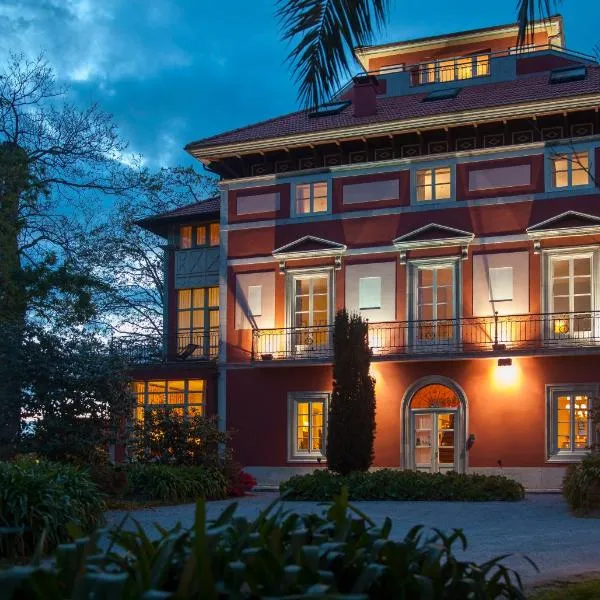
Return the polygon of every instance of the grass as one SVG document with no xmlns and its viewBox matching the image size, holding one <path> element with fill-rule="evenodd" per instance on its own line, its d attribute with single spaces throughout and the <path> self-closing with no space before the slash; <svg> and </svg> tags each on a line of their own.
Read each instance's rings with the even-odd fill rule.
<svg viewBox="0 0 600 600">
<path fill-rule="evenodd" d="M 600 597 L 600 579 L 594 579 L 577 582 L 558 582 L 547 588 L 539 590 L 530 596 L 530 600 L 598 600 Z"/>
</svg>

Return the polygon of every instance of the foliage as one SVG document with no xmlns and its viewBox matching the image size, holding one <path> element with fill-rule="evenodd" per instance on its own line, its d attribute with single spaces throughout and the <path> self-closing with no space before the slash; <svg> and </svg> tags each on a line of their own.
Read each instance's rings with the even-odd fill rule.
<svg viewBox="0 0 600 600">
<path fill-rule="evenodd" d="M 231 436 L 228 432 L 219 430 L 217 416 L 192 415 L 185 418 L 170 409 L 158 409 L 145 411 L 144 419 L 136 422 L 133 434 L 132 454 L 135 460 L 142 462 L 150 462 L 171 465 L 200 465 L 219 468 L 231 455 L 230 451 L 220 452 L 220 446 L 228 446 Z"/>
<path fill-rule="evenodd" d="M 569 465 L 563 481 L 563 496 L 573 511 L 582 514 L 587 514 L 591 512 L 600 511 L 600 455 L 591 455 L 584 458 L 578 463 Z"/>
<path fill-rule="evenodd" d="M 344 476 L 335 474 L 326 470 L 317 470 L 311 474 L 295 476 L 280 485 L 280 491 L 292 499 L 305 500 L 324 500 L 340 492 L 342 488 L 347 488 L 351 500 L 389 500 L 464 501 L 492 501 L 496 500 L 513 501 L 524 499 L 524 489 L 518 482 L 502 476 L 490 476 L 474 474 L 460 474 L 453 472 L 445 474 L 438 473 L 434 474 L 404 470 L 383 469 L 371 472 L 357 472 Z"/>
<path fill-rule="evenodd" d="M 299 86 L 298 99 L 305 107 L 314 108 L 326 102 L 332 96 L 344 75 L 349 75 L 352 63 L 349 55 L 355 47 L 369 44 L 377 31 L 387 20 L 390 6 L 389 0 L 279 0 L 277 13 L 283 32 L 282 38 L 287 41 L 298 40 L 287 59 Z"/>
<path fill-rule="evenodd" d="M 345 310 L 340 310 L 336 316 L 334 326 L 334 348 L 333 387 L 329 411 L 326 454 L 329 468 L 342 474 L 367 470 L 373 462 L 373 449 L 375 434 L 375 381 L 369 374 L 371 353 L 368 344 L 368 324 L 358 315 L 349 316 Z"/>
<path fill-rule="evenodd" d="M 120 357 L 112 353 L 101 339 L 83 331 L 73 336 L 59 336 L 43 329 L 29 326 L 25 334 L 21 376 L 24 389 L 21 405 L 30 419 L 21 437 L 20 450 L 34 452 L 48 459 L 87 465 L 106 462 L 108 445 L 122 443 L 126 434 L 122 425 L 133 411 L 133 401 L 125 364 Z"/>
<path fill-rule="evenodd" d="M 4 462 L 0 463 L 0 534 L 0 556 L 6 556 L 16 552 L 22 555 L 30 555 L 37 546 L 44 551 L 52 550 L 57 544 L 66 542 L 71 538 L 67 529 L 68 524 L 77 525 L 83 532 L 89 532 L 99 524 L 104 508 L 102 497 L 86 472 L 72 466 L 36 460 L 32 458 L 22 458 L 12 463 Z"/>
<path fill-rule="evenodd" d="M 529 600 L 597 600 L 600 596 L 600 580 L 596 580 L 558 583 L 553 584 L 551 588 L 538 591 L 531 596 Z"/>
<path fill-rule="evenodd" d="M 414 527 L 398 542 L 390 538 L 392 523 L 388 517 L 380 528 L 347 503 L 347 496 L 342 494 L 321 514 L 297 514 L 274 509 L 273 505 L 252 521 L 235 514 L 236 504 L 225 509 L 216 520 L 207 522 L 204 501 L 198 501 L 194 526 L 188 531 L 179 525 L 168 531 L 157 526 L 157 535 L 150 537 L 135 520 L 132 528 L 120 528 L 111 535 L 113 545 L 104 553 L 97 552 L 100 534 L 93 536 L 84 551 L 84 541 L 59 548 L 57 568 L 27 567 L 0 572 L 0 599 L 47 600 L 101 598 L 116 600 L 163 598 L 241 599 L 246 598 L 310 598 L 458 600 L 525 599 L 519 574 L 501 564 L 502 556 L 479 565 L 457 559 L 455 550 L 466 548 L 467 540 L 460 529 L 448 535 L 436 530 L 428 534 L 421 525 Z"/>
<path fill-rule="evenodd" d="M 179 503 L 192 502 L 201 497 L 213 499 L 220 499 L 226 497 L 227 487 L 227 481 L 224 475 L 216 469 L 208 467 L 197 467 L 142 464 L 133 464 L 122 468 L 126 471 L 127 485 L 123 496 L 133 499 Z"/>
<path fill-rule="evenodd" d="M 227 492 L 227 497 L 240 497 L 244 496 L 256 486 L 257 481 L 252 475 L 240 469 L 240 470 L 233 474 L 229 478 Z"/>
</svg>

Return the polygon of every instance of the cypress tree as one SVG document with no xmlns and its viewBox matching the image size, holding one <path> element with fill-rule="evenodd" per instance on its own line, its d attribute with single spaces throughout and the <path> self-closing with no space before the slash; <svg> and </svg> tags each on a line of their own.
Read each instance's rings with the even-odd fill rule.
<svg viewBox="0 0 600 600">
<path fill-rule="evenodd" d="M 326 452 L 329 469 L 340 474 L 368 470 L 373 461 L 375 429 L 375 382 L 369 373 L 371 355 L 368 343 L 368 325 L 358 314 L 349 315 L 346 310 L 340 310 L 336 315 L 334 327 L 334 340 L 333 390 L 329 411 L 327 447 Z"/>
</svg>

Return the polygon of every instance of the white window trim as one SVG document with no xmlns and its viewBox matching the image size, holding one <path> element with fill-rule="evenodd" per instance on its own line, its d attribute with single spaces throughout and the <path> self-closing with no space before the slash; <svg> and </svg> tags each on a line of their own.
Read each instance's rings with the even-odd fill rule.
<svg viewBox="0 0 600 600">
<path fill-rule="evenodd" d="M 588 395 L 590 399 L 590 405 L 591 407 L 598 396 L 599 385 L 596 383 L 589 383 L 585 384 L 548 384 L 545 386 L 546 396 L 546 462 L 578 462 L 590 452 L 590 449 L 570 450 L 567 451 L 556 448 L 556 440 L 557 418 L 555 415 L 557 410 L 555 397 L 561 394 L 577 395 L 576 394 Z M 591 444 L 595 443 L 595 435 L 593 426 L 590 423 L 590 428 Z"/>
<path fill-rule="evenodd" d="M 288 392 L 288 452 L 287 461 L 292 462 L 315 463 L 326 463 L 326 458 L 325 452 L 327 441 L 328 419 L 328 414 L 331 392 Z M 301 453 L 296 450 L 296 436 L 297 430 L 296 403 L 304 401 L 316 401 L 323 401 L 324 405 L 323 415 L 323 452 L 318 452 L 310 451 L 305 453 Z"/>
<path fill-rule="evenodd" d="M 411 205 L 422 207 L 435 208 L 456 201 L 456 161 L 448 161 L 446 162 L 426 163 L 417 165 L 411 169 Z M 434 170 L 441 168 L 450 168 L 450 198 L 439 200 L 438 199 L 421 201 L 417 200 L 417 172 L 430 169 Z"/>
<path fill-rule="evenodd" d="M 335 284 L 334 267 L 322 267 L 324 268 L 300 269 L 286 269 L 286 276 L 287 274 L 285 301 L 286 313 L 286 327 L 289 328 L 295 327 L 294 284 L 295 279 L 299 277 L 326 276 L 328 279 L 329 298 L 328 299 L 328 316 L 329 324 L 333 325 L 335 310 Z"/>
<path fill-rule="evenodd" d="M 462 281 L 462 262 L 460 257 L 445 257 L 441 258 L 408 260 L 406 272 L 408 296 L 406 306 L 406 317 L 408 321 L 417 322 L 417 291 L 418 281 L 416 275 L 419 268 L 424 267 L 435 267 L 439 268 L 450 267 L 454 268 L 454 302 L 452 318 L 458 320 L 462 315 L 463 304 Z M 457 321 L 454 334 L 454 345 L 458 344 L 461 339 L 461 335 L 460 321 Z M 409 333 L 410 346 L 414 348 L 421 346 L 416 342 L 414 329 L 411 327 Z"/>
<path fill-rule="evenodd" d="M 545 190 L 555 193 L 564 193 L 567 195 L 572 195 L 581 191 L 594 189 L 599 182 L 595 182 L 595 152 L 596 146 L 592 141 L 587 143 L 574 143 L 570 145 L 547 145 L 545 151 L 545 160 L 546 164 L 545 173 Z M 584 152 L 588 152 L 588 160 L 589 182 L 585 185 L 558 187 L 554 187 L 553 166 L 553 159 L 561 155 L 566 155 Z"/>
<path fill-rule="evenodd" d="M 290 187 L 290 216 L 297 218 L 308 218 L 313 219 L 332 214 L 332 194 L 333 180 L 330 174 L 320 174 L 300 179 L 293 181 Z M 327 187 L 327 210 L 322 212 L 297 213 L 296 208 L 296 188 L 302 185 L 313 184 L 315 183 L 325 183 Z"/>
</svg>

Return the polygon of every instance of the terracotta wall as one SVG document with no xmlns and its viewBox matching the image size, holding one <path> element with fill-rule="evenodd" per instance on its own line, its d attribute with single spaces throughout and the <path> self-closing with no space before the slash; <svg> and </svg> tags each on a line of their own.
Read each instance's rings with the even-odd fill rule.
<svg viewBox="0 0 600 600">
<path fill-rule="evenodd" d="M 398 363 L 374 363 L 371 368 L 376 381 L 377 407 L 377 434 L 375 446 L 375 466 L 397 467 L 401 465 L 402 401 L 407 388 L 423 377 L 434 375 L 448 377 L 462 387 L 467 399 L 467 435 L 475 433 L 477 440 L 468 457 L 469 467 L 497 467 L 500 460 L 503 467 L 533 467 L 550 466 L 546 461 L 546 384 L 599 382 L 596 356 L 583 357 L 553 357 L 513 358 L 513 367 L 497 367 L 497 359 L 478 359 L 439 362 L 429 361 Z M 288 425 L 287 412 L 287 393 L 291 391 L 329 391 L 331 387 L 331 366 L 313 367 L 261 368 L 229 371 L 227 382 L 228 410 L 228 427 L 238 431 L 233 441 L 237 456 L 245 466 L 286 466 Z"/>
</svg>

